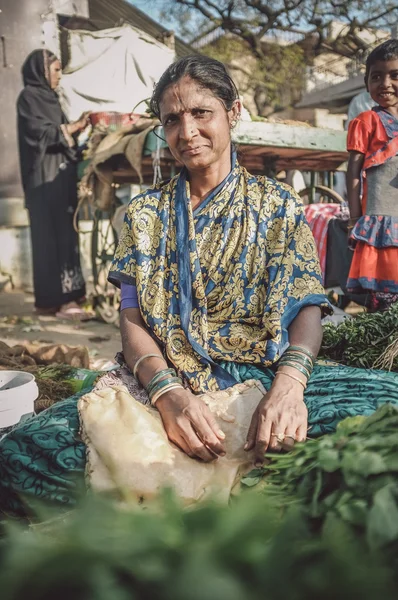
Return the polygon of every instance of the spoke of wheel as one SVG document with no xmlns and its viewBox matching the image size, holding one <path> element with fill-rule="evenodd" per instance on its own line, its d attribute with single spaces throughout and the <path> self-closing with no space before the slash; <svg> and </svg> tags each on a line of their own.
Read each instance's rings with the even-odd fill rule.
<svg viewBox="0 0 398 600">
<path fill-rule="evenodd" d="M 107 279 L 109 268 L 115 252 L 117 241 L 112 225 L 111 220 L 101 218 L 102 213 L 97 212 L 93 232 L 93 240 L 94 250 L 92 253 L 93 267 L 94 283 L 97 295 L 102 297 L 113 293 L 113 286 L 108 283 Z"/>
</svg>

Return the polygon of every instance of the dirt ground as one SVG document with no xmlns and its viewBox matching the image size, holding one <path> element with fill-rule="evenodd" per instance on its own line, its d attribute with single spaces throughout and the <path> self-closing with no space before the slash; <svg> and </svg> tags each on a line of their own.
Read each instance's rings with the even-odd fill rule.
<svg viewBox="0 0 398 600">
<path fill-rule="evenodd" d="M 26 341 L 47 344 L 65 344 L 69 346 L 76 346 L 83 345 L 88 347 L 90 358 L 90 367 L 95 369 L 106 367 L 113 363 L 116 352 L 121 350 L 120 334 L 117 326 L 94 320 L 82 323 L 76 323 L 65 320 L 60 320 L 51 316 L 35 316 L 33 305 L 34 300 L 31 294 L 16 290 L 12 292 L 0 292 L 0 340 L 10 345 L 22 344 Z"/>
</svg>

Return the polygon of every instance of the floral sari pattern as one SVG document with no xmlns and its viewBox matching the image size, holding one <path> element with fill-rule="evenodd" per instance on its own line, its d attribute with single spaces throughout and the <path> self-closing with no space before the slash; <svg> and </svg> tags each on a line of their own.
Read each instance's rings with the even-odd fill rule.
<svg viewBox="0 0 398 600">
<path fill-rule="evenodd" d="M 188 381 L 193 391 L 202 392 L 226 388 L 236 383 L 236 379 L 220 365 L 220 361 L 258 364 L 267 367 L 276 362 L 288 344 L 288 328 L 303 306 L 318 305 L 328 312 L 329 304 L 324 294 L 318 258 L 312 234 L 306 221 L 301 201 L 290 187 L 267 178 L 250 175 L 233 157 L 233 168 L 226 178 L 194 212 L 189 199 L 189 181 L 185 170 L 165 184 L 161 184 L 134 198 L 128 207 L 118 247 L 109 274 L 109 280 L 119 286 L 122 281 L 136 286 L 141 314 L 148 328 L 163 348 L 168 359 Z"/>
</svg>

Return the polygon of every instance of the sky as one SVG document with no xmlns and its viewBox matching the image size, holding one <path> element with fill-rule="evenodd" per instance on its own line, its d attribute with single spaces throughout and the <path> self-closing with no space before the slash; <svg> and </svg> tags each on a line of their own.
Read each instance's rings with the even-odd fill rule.
<svg viewBox="0 0 398 600">
<path fill-rule="evenodd" d="M 135 6 L 143 12 L 152 18 L 156 19 L 158 15 L 158 10 L 159 2 L 155 0 L 126 0 L 131 4 Z"/>
<path fill-rule="evenodd" d="M 162 3 L 162 0 L 128 0 L 126 1 L 135 6 L 140 10 L 156 21 L 160 21 L 159 17 L 160 7 Z M 178 24 L 171 22 L 166 25 L 167 29 L 174 29 L 177 33 L 178 29 Z"/>
</svg>

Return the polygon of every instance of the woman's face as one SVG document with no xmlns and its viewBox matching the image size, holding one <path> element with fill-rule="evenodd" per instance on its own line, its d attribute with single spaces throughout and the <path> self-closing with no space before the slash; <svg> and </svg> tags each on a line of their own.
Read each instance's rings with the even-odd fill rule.
<svg viewBox="0 0 398 600">
<path fill-rule="evenodd" d="M 59 60 L 58 59 L 56 60 L 50 64 L 49 71 L 49 77 L 50 81 L 49 82 L 51 89 L 55 90 L 58 86 L 62 75 L 61 64 Z"/>
<path fill-rule="evenodd" d="M 160 115 L 164 130 L 167 143 L 173 156 L 191 171 L 203 170 L 230 159 L 230 135 L 231 123 L 238 117 L 240 102 L 236 101 L 231 110 L 227 111 L 222 101 L 213 94 L 209 89 L 200 87 L 197 82 L 188 77 L 184 77 L 175 84 L 168 87 L 163 94 L 160 104 Z"/>
</svg>

